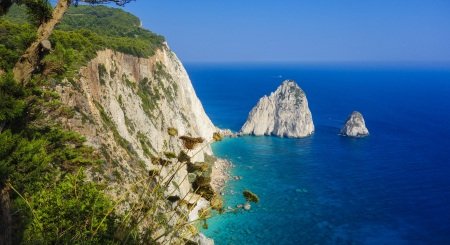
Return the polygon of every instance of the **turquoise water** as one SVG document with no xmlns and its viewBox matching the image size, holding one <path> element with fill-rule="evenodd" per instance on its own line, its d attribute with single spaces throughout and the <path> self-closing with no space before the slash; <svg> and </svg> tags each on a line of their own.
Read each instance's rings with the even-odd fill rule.
<svg viewBox="0 0 450 245">
<path fill-rule="evenodd" d="M 236 166 L 233 170 L 233 175 L 243 176 L 242 180 L 228 182 L 225 193 L 226 206 L 234 206 L 243 202 L 241 191 L 248 188 L 259 195 L 261 202 L 252 206 L 251 211 L 221 215 L 211 219 L 205 234 L 215 239 L 218 244 L 450 244 L 450 98 L 450 69 L 443 67 L 381 66 L 330 66 L 280 65 L 206 65 L 194 64 L 186 66 L 197 92 L 207 112 L 215 124 L 221 127 L 238 130 L 245 120 L 249 111 L 261 96 L 272 91 L 285 79 L 295 79 L 307 94 L 317 131 L 312 137 L 301 139 L 284 139 L 273 137 L 245 137 L 225 140 L 212 146 L 217 155 L 231 160 Z M 362 139 L 353 139 L 338 136 L 339 130 L 349 113 L 354 110 L 362 111 L 372 136 Z"/>
</svg>

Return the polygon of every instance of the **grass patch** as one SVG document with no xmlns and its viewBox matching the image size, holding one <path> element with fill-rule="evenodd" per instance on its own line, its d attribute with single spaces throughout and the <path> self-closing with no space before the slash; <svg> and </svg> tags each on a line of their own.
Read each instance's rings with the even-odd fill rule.
<svg viewBox="0 0 450 245">
<path fill-rule="evenodd" d="M 170 127 L 167 129 L 168 134 L 173 137 L 179 136 L 178 135 L 178 130 L 176 128 Z"/>
</svg>

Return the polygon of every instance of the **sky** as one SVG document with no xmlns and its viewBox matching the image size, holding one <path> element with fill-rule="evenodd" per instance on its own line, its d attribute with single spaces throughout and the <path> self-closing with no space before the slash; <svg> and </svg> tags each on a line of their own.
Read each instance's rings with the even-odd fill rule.
<svg viewBox="0 0 450 245">
<path fill-rule="evenodd" d="M 183 61 L 190 62 L 450 62 L 450 0 L 294 0 L 137 0 L 126 5 L 125 10 L 137 15 L 142 21 L 144 27 L 165 36 L 170 46 Z"/>
</svg>

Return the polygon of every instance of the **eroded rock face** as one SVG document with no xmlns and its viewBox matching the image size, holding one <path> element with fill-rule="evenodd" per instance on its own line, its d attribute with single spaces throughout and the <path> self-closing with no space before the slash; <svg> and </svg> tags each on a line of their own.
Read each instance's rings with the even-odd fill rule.
<svg viewBox="0 0 450 245">
<path fill-rule="evenodd" d="M 164 46 L 152 57 L 140 58 L 110 50 L 97 51 L 97 56 L 81 69 L 76 77 L 65 81 L 56 88 L 64 104 L 74 109 L 74 115 L 67 118 L 60 118 L 62 125 L 85 136 L 88 144 L 95 148 L 105 161 L 100 165 L 86 171 L 87 177 L 108 187 L 106 191 L 112 200 L 121 200 L 124 196 L 128 197 L 117 208 L 119 213 L 126 213 L 135 204 L 141 202 L 139 191 L 144 189 L 153 181 L 171 180 L 164 194 L 169 198 L 180 199 L 195 191 L 186 177 L 188 173 L 186 165 L 181 163 L 177 164 L 176 158 L 169 156 L 178 156 L 181 151 L 186 150 L 179 138 L 181 136 L 201 137 L 205 141 L 186 153 L 191 156 L 191 162 L 204 162 L 205 156 L 213 154 L 207 142 L 211 142 L 217 129 L 206 114 L 200 101 L 182 64 L 168 46 Z M 173 208 L 170 203 L 158 201 L 161 212 L 166 214 L 167 218 L 172 217 Z M 189 210 L 185 208 L 177 213 L 171 221 L 175 222 L 188 214 Z M 166 158 L 170 163 L 154 160 Z M 203 236 L 204 245 L 211 241 Z M 200 205 L 207 203 L 206 199 L 201 199 Z M 151 177 L 154 171 L 159 173 Z M 175 172 L 172 178 L 166 178 Z"/>
<path fill-rule="evenodd" d="M 361 113 L 354 110 L 348 118 L 340 133 L 344 136 L 357 137 L 364 137 L 369 135 L 369 132 L 367 128 L 366 129 L 365 121 Z"/>
<path fill-rule="evenodd" d="M 293 137 L 297 138 L 309 136 L 314 132 L 314 126 L 311 112 L 308 106 L 308 102 L 304 91 L 297 85 L 295 81 L 289 80 L 285 80 L 279 88 L 268 96 L 263 96 L 249 114 L 248 118 L 241 130 L 241 134 L 266 135 L 273 135 L 281 137 Z"/>
<path fill-rule="evenodd" d="M 71 129 L 79 132 L 86 137 L 88 143 L 101 152 L 108 159 L 116 165 L 115 169 L 122 177 L 122 181 L 110 181 L 109 186 L 117 185 L 117 189 L 129 189 L 128 184 L 132 185 L 134 181 L 155 167 L 152 161 L 152 157 L 156 157 L 167 151 L 176 155 L 183 149 L 178 136 L 187 135 L 195 137 L 201 137 L 207 142 L 211 140 L 216 128 L 206 114 L 200 101 L 183 66 L 174 53 L 167 47 L 162 47 L 154 56 L 147 58 L 139 58 L 110 50 L 99 51 L 96 57 L 80 70 L 78 78 L 68 82 L 58 89 L 63 103 L 76 109 L 76 116 L 64 123 Z M 183 167 L 178 172 L 174 179 L 180 183 L 176 195 L 183 196 L 192 189 L 188 181 L 182 181 L 187 172 Z M 202 162 L 204 154 L 213 154 L 209 146 L 200 145 L 195 149 L 191 151 L 193 162 Z M 176 135 L 168 134 L 169 127 L 175 129 Z M 163 168 L 160 174 L 165 175 L 169 168 Z"/>
</svg>

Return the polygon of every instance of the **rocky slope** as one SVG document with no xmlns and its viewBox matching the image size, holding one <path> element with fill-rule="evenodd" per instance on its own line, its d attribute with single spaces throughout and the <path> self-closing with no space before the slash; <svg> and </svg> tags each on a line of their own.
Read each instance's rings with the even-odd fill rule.
<svg viewBox="0 0 450 245">
<path fill-rule="evenodd" d="M 262 97 L 254 108 L 250 112 L 247 120 L 241 130 L 241 134 L 266 135 L 273 135 L 283 137 L 305 137 L 311 135 L 314 131 L 314 126 L 311 113 L 308 106 L 308 102 L 304 92 L 293 80 L 286 80 L 278 87 L 276 91 L 267 96 Z"/>
<path fill-rule="evenodd" d="M 176 201 L 193 195 L 194 189 L 192 187 L 199 175 L 188 174 L 187 165 L 177 165 L 176 158 L 183 149 L 190 156 L 192 163 L 203 162 L 212 155 L 210 145 L 216 128 L 206 114 L 195 92 L 185 69 L 176 56 L 166 45 L 149 58 L 139 58 L 110 50 L 99 51 L 96 57 L 81 69 L 77 77 L 66 81 L 57 88 L 63 103 L 75 109 L 75 114 L 72 118 L 61 121 L 67 128 L 79 132 L 87 138 L 87 142 L 101 153 L 106 160 L 103 164 L 88 171 L 91 179 L 106 184 L 108 192 L 114 200 L 120 200 L 125 194 L 126 200 L 121 206 L 122 212 L 128 212 L 133 204 L 140 202 L 138 190 L 146 187 L 137 185 L 153 171 L 160 173 L 159 182 L 171 175 L 174 169 L 180 167 L 164 194 Z M 191 150 L 186 150 L 179 136 L 201 137 L 205 141 Z M 200 204 L 205 207 L 206 199 L 197 195 L 197 198 L 186 201 L 190 206 Z M 176 216 L 186 216 L 190 210 L 185 206 Z M 161 209 L 170 209 L 170 205 L 161 204 Z"/>
<path fill-rule="evenodd" d="M 365 120 L 360 112 L 354 111 L 349 116 L 340 132 L 342 136 L 359 137 L 364 137 L 369 135 L 369 132 L 365 124 Z"/>
</svg>

